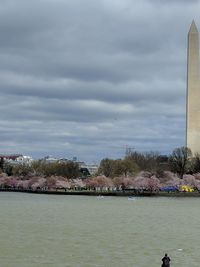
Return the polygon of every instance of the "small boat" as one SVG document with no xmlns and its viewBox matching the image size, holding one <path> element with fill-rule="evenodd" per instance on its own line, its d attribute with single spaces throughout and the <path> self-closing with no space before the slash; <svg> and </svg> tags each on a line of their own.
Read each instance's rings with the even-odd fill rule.
<svg viewBox="0 0 200 267">
<path fill-rule="evenodd" d="M 104 199 L 104 196 L 99 195 L 98 197 L 97 195 L 97 199 Z"/>
<path fill-rule="evenodd" d="M 128 200 L 136 200 L 136 198 L 134 197 L 128 197 Z"/>
</svg>

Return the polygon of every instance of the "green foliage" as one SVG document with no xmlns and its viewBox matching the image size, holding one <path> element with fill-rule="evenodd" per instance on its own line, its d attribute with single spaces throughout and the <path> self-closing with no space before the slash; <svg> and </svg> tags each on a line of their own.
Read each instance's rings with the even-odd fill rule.
<svg viewBox="0 0 200 267">
<path fill-rule="evenodd" d="M 139 171 L 147 171 L 151 173 L 152 175 L 154 174 L 158 177 L 162 177 L 163 173 L 165 170 L 169 170 L 168 159 L 167 157 L 163 157 L 158 154 L 159 153 L 153 152 L 146 153 L 132 152 L 134 153 L 129 153 L 124 159 L 120 159 L 116 160 L 106 158 L 101 161 L 99 169 L 99 174 L 102 174 L 108 177 L 120 176 L 121 175 L 126 176 L 130 174 L 130 175 L 138 172 Z"/>
<path fill-rule="evenodd" d="M 112 159 L 106 158 L 101 160 L 99 168 L 98 173 L 101 174 L 105 175 L 107 177 L 111 177 L 113 176 L 114 166 L 114 162 L 116 162 Z"/>
<path fill-rule="evenodd" d="M 107 177 L 122 176 L 120 175 L 127 176 L 128 174 L 132 174 L 138 171 L 138 167 L 137 164 L 130 159 L 128 158 L 114 160 L 106 158 L 101 161 L 98 173 L 106 176 Z"/>
<path fill-rule="evenodd" d="M 128 157 L 131 160 L 137 165 L 140 171 L 147 171 L 158 176 L 158 177 L 162 176 L 162 175 L 164 171 L 169 169 L 167 158 L 162 159 L 164 158 L 158 154 L 160 153 L 154 152 L 144 153 L 140 153 L 135 151 L 135 152 L 129 154 Z"/>
<path fill-rule="evenodd" d="M 18 165 L 13 165 L 12 168 L 12 175 L 17 176 L 23 176 L 23 177 L 27 176 L 31 176 L 33 172 L 33 170 L 32 166 L 31 166 L 27 164 L 16 164 Z"/>
<path fill-rule="evenodd" d="M 80 177 L 80 172 L 78 164 L 72 161 L 65 162 L 59 163 L 60 162 L 52 163 L 47 163 L 43 161 L 39 160 L 38 161 L 34 161 L 31 165 L 24 164 L 20 164 L 12 165 L 8 163 L 4 163 L 4 172 L 9 176 L 13 175 L 18 176 L 24 177 L 31 176 L 62 176 L 68 178 L 68 179 Z"/>
<path fill-rule="evenodd" d="M 129 158 L 123 158 L 125 159 L 120 159 L 115 161 L 113 173 L 114 176 L 122 176 L 120 175 L 126 176 L 130 174 L 130 175 L 134 173 L 138 172 L 139 169 L 136 163 Z"/>
<path fill-rule="evenodd" d="M 8 163 L 4 163 L 3 168 L 4 174 L 5 172 L 8 176 L 12 176 L 13 174 L 13 166 L 12 165 Z"/>
<path fill-rule="evenodd" d="M 59 163 L 57 167 L 57 171 L 58 171 L 57 175 L 61 176 L 66 177 L 69 179 L 76 178 L 80 176 L 80 174 L 79 165 L 76 163 L 72 161 L 70 161 L 66 163 Z"/>
<path fill-rule="evenodd" d="M 0 169 L 3 170 L 4 164 L 4 160 L 1 156 L 0 161 Z"/>
<path fill-rule="evenodd" d="M 27 176 L 31 176 L 33 174 L 33 170 L 32 166 L 25 164 L 18 164 L 14 165 L 8 162 L 5 162 L 3 165 L 3 171 L 9 176 L 13 176 L 11 175 L 18 176 L 23 176 L 23 177 Z"/>
<path fill-rule="evenodd" d="M 80 172 L 78 164 L 72 161 L 64 162 L 47 163 L 42 161 L 35 161 L 32 165 L 34 172 L 34 174 L 38 176 L 42 175 L 47 176 L 61 176 L 66 177 L 69 179 L 76 178 L 80 176 Z"/>
</svg>

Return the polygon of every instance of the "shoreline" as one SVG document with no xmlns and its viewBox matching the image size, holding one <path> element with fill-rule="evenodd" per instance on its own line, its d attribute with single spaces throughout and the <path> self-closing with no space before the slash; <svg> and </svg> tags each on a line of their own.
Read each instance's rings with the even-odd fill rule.
<svg viewBox="0 0 200 267">
<path fill-rule="evenodd" d="M 63 195 L 92 196 L 103 196 L 124 197 L 200 197 L 200 192 L 150 192 L 138 192 L 136 193 L 132 191 L 118 191 L 114 192 L 100 191 L 60 191 L 56 190 L 52 191 L 36 190 L 31 190 L 11 189 L 2 189 L 1 187 L 0 192 L 12 192 L 37 194 L 56 195 Z"/>
</svg>

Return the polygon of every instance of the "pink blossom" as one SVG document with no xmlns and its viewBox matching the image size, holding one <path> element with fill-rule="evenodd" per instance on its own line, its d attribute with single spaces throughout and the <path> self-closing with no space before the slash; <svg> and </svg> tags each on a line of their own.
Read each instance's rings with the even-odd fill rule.
<svg viewBox="0 0 200 267">
<path fill-rule="evenodd" d="M 160 186 L 160 181 L 157 177 L 153 176 L 149 178 L 148 179 L 148 190 L 153 191 L 155 191 L 159 190 Z"/>
<path fill-rule="evenodd" d="M 123 183 L 126 189 L 127 188 L 132 188 L 134 184 L 134 178 L 128 177 L 124 177 L 123 182 Z"/>
<path fill-rule="evenodd" d="M 17 185 L 17 187 L 27 190 L 25 189 L 29 189 L 29 180 L 18 180 Z"/>
<path fill-rule="evenodd" d="M 87 179 L 86 182 L 87 187 L 94 188 L 99 188 L 101 189 L 111 187 L 113 186 L 112 180 L 111 179 L 104 176 L 98 176 L 96 177 Z"/>
<path fill-rule="evenodd" d="M 5 177 L 0 177 L 0 186 L 4 186 L 5 181 Z"/>
<path fill-rule="evenodd" d="M 29 182 L 29 187 L 33 190 L 35 190 L 39 188 L 41 189 L 45 187 L 46 185 L 46 179 L 42 177 L 41 178 L 37 177 L 33 177 Z"/>
<path fill-rule="evenodd" d="M 47 188 L 51 190 L 51 189 L 62 188 L 71 188 L 71 185 L 68 179 L 61 176 L 52 176 L 47 178 L 45 184 Z"/>
<path fill-rule="evenodd" d="M 71 180 L 71 182 L 73 187 L 84 188 L 86 186 L 86 182 L 81 179 L 77 179 L 79 178 L 75 179 Z"/>
<path fill-rule="evenodd" d="M 86 186 L 89 188 L 94 188 L 98 187 L 98 183 L 96 179 L 94 178 L 89 178 L 87 179 L 86 180 Z"/>
<path fill-rule="evenodd" d="M 10 177 L 9 180 L 9 185 L 12 187 L 17 187 L 17 185 L 18 181 L 16 177 Z"/>
<path fill-rule="evenodd" d="M 171 186 L 178 187 L 182 185 L 183 184 L 183 180 L 177 177 L 173 177 L 173 178 L 167 181 L 166 184 L 166 185 Z"/>
<path fill-rule="evenodd" d="M 134 188 L 137 189 L 145 189 L 148 187 L 148 183 L 147 179 L 149 179 L 142 176 L 137 176 L 134 181 Z"/>
<path fill-rule="evenodd" d="M 56 180 L 56 188 L 66 188 L 64 189 L 69 188 L 67 189 L 71 188 L 71 184 L 69 182 L 69 180 L 68 182 L 65 178 L 65 180 Z"/>
<path fill-rule="evenodd" d="M 1 177 L 4 178 L 8 177 L 9 176 L 5 173 L 0 173 L 0 179 Z"/>
<path fill-rule="evenodd" d="M 184 175 L 183 178 L 184 185 L 187 185 L 191 187 L 196 187 L 198 183 L 198 182 L 195 178 L 194 176 L 190 175 Z"/>
<path fill-rule="evenodd" d="M 18 182 L 17 179 L 17 178 L 11 176 L 9 177 L 0 177 L 0 186 L 10 187 L 12 188 L 16 187 Z"/>
<path fill-rule="evenodd" d="M 115 177 L 113 180 L 114 187 L 115 186 L 118 188 L 122 186 L 124 182 L 124 177 Z"/>
<path fill-rule="evenodd" d="M 46 179 L 46 185 L 48 189 L 55 189 L 56 187 L 56 178 L 53 176 L 49 177 Z"/>
<path fill-rule="evenodd" d="M 135 189 L 140 189 L 144 190 L 155 191 L 159 190 L 160 186 L 160 182 L 159 179 L 154 176 L 151 176 L 150 178 L 138 176 L 139 177 L 136 177 L 134 181 L 134 185 Z"/>
<path fill-rule="evenodd" d="M 197 173 L 195 174 L 194 175 L 197 180 L 200 180 L 200 173 Z"/>
<path fill-rule="evenodd" d="M 164 177 L 170 180 L 175 179 L 173 178 L 178 178 L 177 174 L 174 173 L 170 171 L 164 171 Z"/>
<path fill-rule="evenodd" d="M 123 177 L 115 177 L 113 180 L 113 184 L 117 187 L 119 188 L 120 187 L 124 186 L 126 188 L 132 188 L 134 185 L 134 178 L 132 177 L 125 177 L 121 176 Z"/>
</svg>

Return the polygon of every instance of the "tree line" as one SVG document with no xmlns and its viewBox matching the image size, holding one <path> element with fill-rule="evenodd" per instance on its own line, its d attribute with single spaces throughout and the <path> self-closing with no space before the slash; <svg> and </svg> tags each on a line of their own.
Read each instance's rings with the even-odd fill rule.
<svg viewBox="0 0 200 267">
<path fill-rule="evenodd" d="M 193 157 L 190 149 L 186 147 L 181 147 L 173 150 L 173 152 L 168 156 L 163 156 L 156 152 L 141 153 L 136 151 L 135 152 L 131 152 L 126 156 L 122 159 L 118 159 L 114 160 L 113 159 L 105 158 L 101 160 L 99 170 L 99 174 L 103 174 L 107 177 L 113 177 L 122 175 L 123 176 L 133 175 L 141 171 L 147 171 L 159 178 L 162 177 L 165 171 L 171 171 L 177 174 L 181 179 L 184 174 L 192 174 L 200 172 L 200 154 L 195 154 Z"/>
<path fill-rule="evenodd" d="M 78 163 L 71 161 L 63 162 L 47 163 L 41 160 L 36 160 L 38 161 L 34 161 L 30 164 L 11 164 L 8 162 L 1 162 L 0 169 L 1 167 L 2 172 L 6 173 L 9 176 L 29 177 L 36 176 L 43 176 L 47 177 L 54 176 L 61 176 L 70 179 L 79 177 L 83 176 L 80 169 Z"/>
<path fill-rule="evenodd" d="M 192 156 L 191 150 L 185 147 L 181 147 L 173 150 L 173 152 L 168 156 L 163 156 L 156 152 L 141 153 L 136 151 L 128 153 L 124 158 L 120 159 L 115 159 L 105 158 L 101 160 L 97 175 L 103 175 L 110 178 L 118 177 L 122 176 L 126 177 L 134 175 L 142 171 L 146 171 L 155 176 L 159 178 L 163 177 L 165 171 L 170 171 L 177 174 L 181 179 L 184 174 L 192 174 L 200 172 L 200 155 L 198 154 Z M 0 169 L 9 176 L 29 177 L 34 176 L 43 176 L 47 177 L 54 176 L 61 176 L 70 179 L 78 178 L 83 177 L 83 173 L 82 173 L 78 163 L 71 161 L 63 162 L 47 163 L 41 160 L 35 161 L 28 165 L 26 164 L 19 164 L 13 165 L 8 162 L 4 162 L 2 158 L 0 161 Z"/>
</svg>

